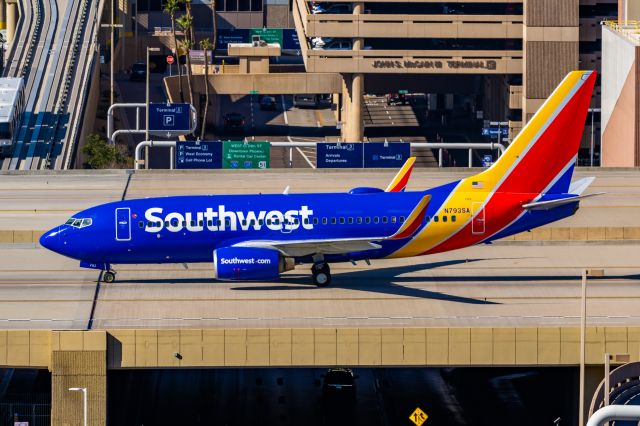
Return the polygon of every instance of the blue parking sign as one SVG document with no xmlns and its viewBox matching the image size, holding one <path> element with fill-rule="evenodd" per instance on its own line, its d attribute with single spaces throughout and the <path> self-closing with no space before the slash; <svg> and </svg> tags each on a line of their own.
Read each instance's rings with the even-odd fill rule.
<svg viewBox="0 0 640 426">
<path fill-rule="evenodd" d="M 185 135 L 191 133 L 195 127 L 192 118 L 191 105 L 187 103 L 168 104 L 166 103 L 151 103 L 149 106 L 149 133 L 155 136 L 168 137 L 174 137 L 180 135 Z"/>
</svg>

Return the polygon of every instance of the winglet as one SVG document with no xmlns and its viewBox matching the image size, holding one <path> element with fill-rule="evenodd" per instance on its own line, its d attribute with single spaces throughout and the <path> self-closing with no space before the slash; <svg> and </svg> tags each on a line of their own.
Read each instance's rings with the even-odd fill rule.
<svg viewBox="0 0 640 426">
<path fill-rule="evenodd" d="M 393 179 L 385 190 L 385 192 L 400 192 L 404 191 L 408 183 L 413 167 L 416 157 L 409 157 L 405 163 Z"/>
<path fill-rule="evenodd" d="M 431 199 L 431 195 L 426 195 L 419 202 L 398 231 L 388 238 L 392 240 L 402 239 L 410 237 L 418 230 L 425 216 L 427 208 Z"/>
</svg>

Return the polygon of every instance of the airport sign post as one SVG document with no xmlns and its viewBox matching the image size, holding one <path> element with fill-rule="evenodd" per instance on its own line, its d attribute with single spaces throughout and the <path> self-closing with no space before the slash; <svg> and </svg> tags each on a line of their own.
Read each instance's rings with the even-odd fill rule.
<svg viewBox="0 0 640 426">
<path fill-rule="evenodd" d="M 317 143 L 317 168 L 363 168 L 363 143 Z"/>
<path fill-rule="evenodd" d="M 196 125 L 195 118 L 190 104 L 186 103 L 178 103 L 174 104 L 162 103 L 149 103 L 149 124 L 148 131 L 151 135 L 169 138 L 192 133 L 195 129 Z"/>
<path fill-rule="evenodd" d="M 373 142 L 369 143 L 364 143 L 364 168 L 387 168 L 389 167 L 398 168 L 402 166 L 410 156 L 410 143 L 400 142 L 395 142 L 391 143 L 385 142 Z"/>
<path fill-rule="evenodd" d="M 218 169 L 222 168 L 222 142 L 218 141 L 180 141 L 176 143 L 175 162 L 176 169 Z"/>
<path fill-rule="evenodd" d="M 269 142 L 255 142 L 233 141 L 228 141 L 223 143 L 222 152 L 222 168 L 227 169 L 265 169 L 270 168 L 270 150 L 271 146 Z"/>
</svg>

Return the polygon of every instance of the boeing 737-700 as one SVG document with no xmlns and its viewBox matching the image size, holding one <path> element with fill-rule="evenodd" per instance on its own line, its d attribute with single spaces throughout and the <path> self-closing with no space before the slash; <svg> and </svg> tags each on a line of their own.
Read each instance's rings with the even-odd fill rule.
<svg viewBox="0 0 640 426">
<path fill-rule="evenodd" d="M 80 266 L 101 270 L 104 282 L 114 282 L 113 264 L 143 264 L 212 262 L 214 277 L 221 280 L 273 280 L 297 265 L 310 264 L 314 283 L 324 287 L 331 282 L 330 263 L 427 255 L 489 242 L 551 223 L 573 215 L 593 178 L 571 181 L 596 76 L 593 71 L 575 71 L 568 74 L 495 163 L 481 173 L 434 188 L 417 191 L 405 191 L 413 163 L 411 158 L 386 189 L 359 187 L 343 193 L 279 194 L 178 196 L 125 200 L 100 205 L 80 212 L 42 236 L 39 244 L 53 251 L 80 261 Z"/>
</svg>

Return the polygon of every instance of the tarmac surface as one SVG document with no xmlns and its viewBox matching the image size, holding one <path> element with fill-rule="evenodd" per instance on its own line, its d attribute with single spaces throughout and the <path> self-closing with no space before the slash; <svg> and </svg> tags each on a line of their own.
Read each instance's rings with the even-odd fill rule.
<svg viewBox="0 0 640 426">
<path fill-rule="evenodd" d="M 313 286 L 307 265 L 285 274 L 280 281 L 264 283 L 215 282 L 210 264 L 169 265 L 146 265 L 116 266 L 117 278 L 114 284 L 98 284 L 99 272 L 79 268 L 77 262 L 40 248 L 35 244 L 0 244 L 0 328 L 84 329 L 89 328 L 268 327 L 503 326 L 543 326 L 578 325 L 580 312 L 580 275 L 582 268 L 605 268 L 605 278 L 589 280 L 588 325 L 640 325 L 640 241 L 564 242 L 519 242 L 509 241 L 425 257 L 393 260 L 374 260 L 371 265 L 332 264 L 333 284 L 323 289 Z M 0 175 L 0 229 L 45 229 L 63 222 L 76 211 L 103 202 L 136 197 L 193 193 L 279 192 L 289 185 L 292 192 L 342 190 L 361 185 L 384 186 L 396 171 L 337 172 L 317 173 L 301 170 L 284 173 L 145 173 L 67 174 L 59 176 L 44 174 Z M 577 215 L 559 224 L 563 226 L 584 226 L 594 220 L 600 226 L 637 225 L 640 211 L 640 172 L 580 172 L 578 176 L 593 175 L 599 176 L 591 191 L 608 191 L 607 195 L 586 200 Z M 466 174 L 461 172 L 416 171 L 410 185 L 412 189 L 436 185 Z"/>
</svg>

